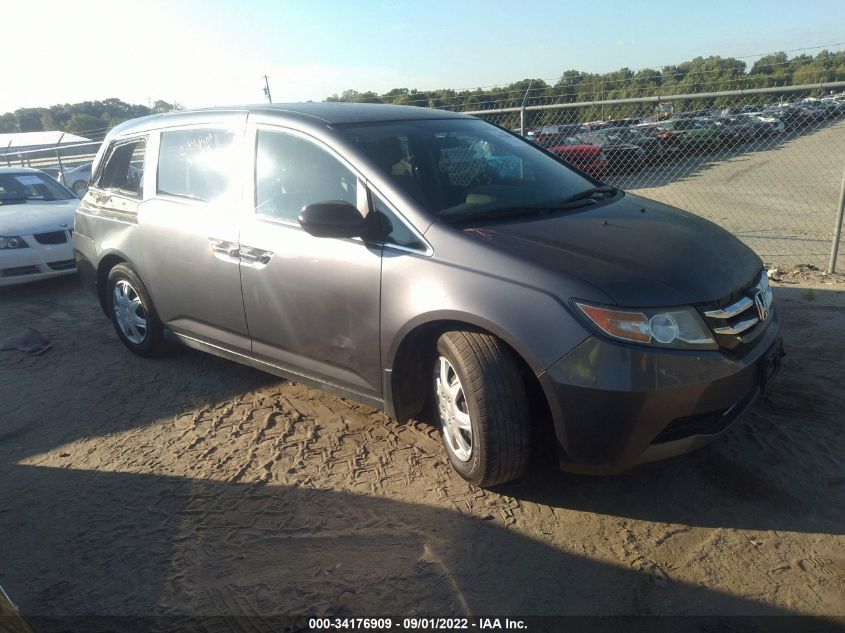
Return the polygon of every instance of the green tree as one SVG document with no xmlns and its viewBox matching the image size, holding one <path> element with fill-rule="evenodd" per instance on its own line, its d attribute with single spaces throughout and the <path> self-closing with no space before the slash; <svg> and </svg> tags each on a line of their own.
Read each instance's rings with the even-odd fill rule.
<svg viewBox="0 0 845 633">
<path fill-rule="evenodd" d="M 87 114 L 78 113 L 72 115 L 66 127 L 65 131 L 82 136 L 100 136 L 106 124 L 101 118 Z"/>
</svg>

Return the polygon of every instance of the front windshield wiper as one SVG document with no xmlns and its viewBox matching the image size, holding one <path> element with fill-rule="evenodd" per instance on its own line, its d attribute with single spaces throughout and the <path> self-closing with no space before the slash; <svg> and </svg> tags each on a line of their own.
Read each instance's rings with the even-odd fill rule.
<svg viewBox="0 0 845 633">
<path fill-rule="evenodd" d="M 600 195 L 612 196 L 616 194 L 617 189 L 610 186 L 599 186 L 590 188 L 572 195 L 566 198 L 540 203 L 503 207 L 490 210 L 480 210 L 445 218 L 443 219 L 450 223 L 461 223 L 478 220 L 491 221 L 523 216 L 547 214 L 576 208 L 593 202 L 592 198 Z"/>
<path fill-rule="evenodd" d="M 599 194 L 603 194 L 609 197 L 614 196 L 617 192 L 617 188 L 607 185 L 589 188 L 556 202 L 556 204 L 566 204 L 577 201 L 593 198 Z"/>
</svg>

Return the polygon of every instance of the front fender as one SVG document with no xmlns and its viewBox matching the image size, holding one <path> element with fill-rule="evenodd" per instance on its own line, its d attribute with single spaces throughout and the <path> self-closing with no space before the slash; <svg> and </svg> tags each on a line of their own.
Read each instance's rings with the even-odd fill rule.
<svg viewBox="0 0 845 633">
<path fill-rule="evenodd" d="M 382 366 L 391 369 L 402 341 L 420 326 L 435 321 L 457 321 L 484 329 L 506 341 L 522 358 L 537 376 L 591 334 L 558 297 L 545 290 L 472 269 L 455 266 L 419 255 L 392 255 L 385 250 L 382 272 Z"/>
</svg>

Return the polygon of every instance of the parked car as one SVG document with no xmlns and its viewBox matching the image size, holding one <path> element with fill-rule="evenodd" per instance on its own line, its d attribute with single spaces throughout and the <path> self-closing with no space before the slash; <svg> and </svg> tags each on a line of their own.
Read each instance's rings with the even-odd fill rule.
<svg viewBox="0 0 845 633">
<path fill-rule="evenodd" d="M 625 143 L 635 145 L 643 150 L 644 154 L 644 158 L 647 162 L 654 163 L 660 162 L 666 160 L 672 156 L 677 154 L 679 150 L 676 146 L 666 143 L 660 137 L 647 135 L 638 129 L 627 127 L 615 127 L 602 129 L 603 134 L 616 136 Z"/>
<path fill-rule="evenodd" d="M 51 178 L 57 181 L 61 172 L 58 168 L 51 167 L 47 167 L 39 166 L 37 169 Z"/>
<path fill-rule="evenodd" d="M 619 136 L 607 133 L 603 131 L 578 134 L 576 138 L 583 143 L 600 147 L 607 160 L 609 173 L 622 173 L 637 172 L 641 170 L 646 159 L 646 153 L 642 147 L 623 141 Z"/>
<path fill-rule="evenodd" d="M 805 107 L 794 105 L 777 105 L 767 107 L 762 110 L 763 114 L 776 118 L 782 122 L 786 131 L 795 131 L 804 130 L 816 124 L 819 120 L 817 114 Z"/>
<path fill-rule="evenodd" d="M 73 243 L 79 266 L 126 348 L 142 357 L 155 354 L 165 341 L 174 341 L 381 408 L 396 419 L 429 418 L 439 423 L 446 454 L 457 472 L 473 484 L 487 486 L 518 478 L 531 460 L 535 427 L 554 429 L 562 466 L 576 471 L 609 473 L 704 446 L 726 431 L 766 386 L 781 362 L 780 326 L 762 260 L 733 235 L 701 217 L 604 185 L 576 171 L 549 151 L 484 121 L 456 113 L 382 104 L 310 103 L 171 113 L 129 121 L 111 129 L 95 160 L 92 182 L 77 212 Z M 139 181 L 129 168 L 134 156 L 148 176 Z"/>
<path fill-rule="evenodd" d="M 73 193 L 41 171 L 27 168 L 0 168 L 0 286 L 6 286 L 74 273 L 77 269 L 70 242 L 75 210 L 79 201 Z"/>
<path fill-rule="evenodd" d="M 546 126 L 532 132 L 534 133 L 529 133 L 529 138 L 540 145 L 547 148 L 556 145 L 560 145 L 564 143 L 566 139 L 571 137 L 585 129 L 582 124 L 567 124 L 565 125 Z"/>
<path fill-rule="evenodd" d="M 843 109 L 838 102 L 831 100 L 806 100 L 801 103 L 801 106 L 810 111 L 818 121 L 822 121 L 837 118 L 843 113 Z"/>
<path fill-rule="evenodd" d="M 559 156 L 569 164 L 599 180 L 603 180 L 608 172 L 608 160 L 601 148 L 593 145 L 586 144 L 574 137 L 567 137 L 557 144 L 546 149 Z"/>
<path fill-rule="evenodd" d="M 747 121 L 756 128 L 758 137 L 765 137 L 778 135 L 785 133 L 785 127 L 782 121 L 775 117 L 761 111 L 741 114 L 738 117 Z"/>
<path fill-rule="evenodd" d="M 91 176 L 92 163 L 88 162 L 60 173 L 58 180 L 73 191 L 80 199 L 87 189 Z"/>
<path fill-rule="evenodd" d="M 762 136 L 764 131 L 763 127 L 748 118 L 740 115 L 715 117 L 714 121 L 719 127 L 720 136 L 724 145 L 729 146 L 740 143 L 745 143 L 750 142 Z"/>
<path fill-rule="evenodd" d="M 665 134 L 665 138 L 684 151 L 691 152 L 706 152 L 723 148 L 733 140 L 733 135 L 724 131 L 712 118 L 691 118 L 689 119 L 672 119 L 660 122 L 659 129 Z"/>
</svg>

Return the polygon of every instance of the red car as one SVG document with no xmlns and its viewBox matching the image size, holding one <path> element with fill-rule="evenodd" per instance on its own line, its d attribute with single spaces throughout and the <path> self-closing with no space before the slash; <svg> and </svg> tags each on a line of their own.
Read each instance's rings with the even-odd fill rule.
<svg viewBox="0 0 845 633">
<path fill-rule="evenodd" d="M 606 177 L 608 169 L 608 161 L 600 147 L 586 144 L 572 137 L 567 137 L 547 149 L 564 159 L 568 163 L 598 180 L 602 180 Z"/>
</svg>

